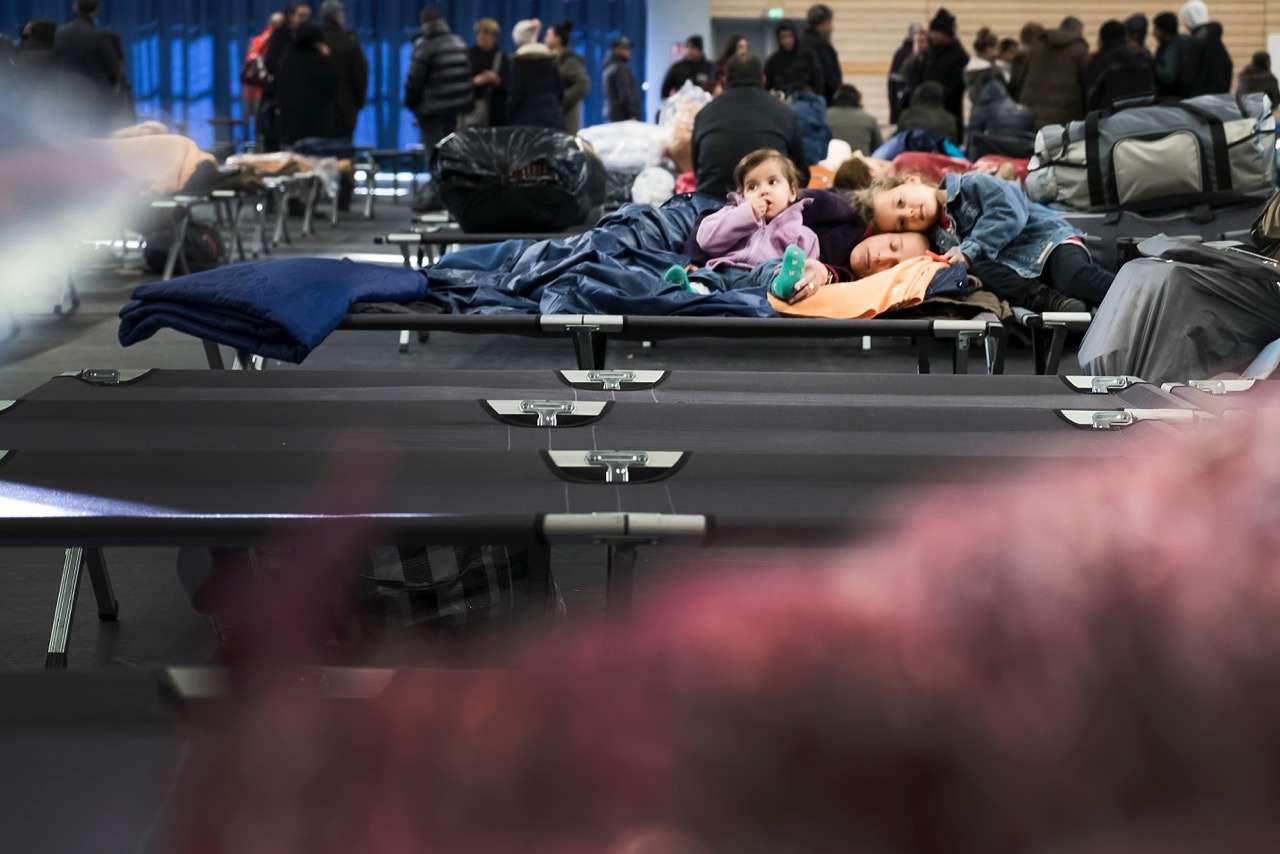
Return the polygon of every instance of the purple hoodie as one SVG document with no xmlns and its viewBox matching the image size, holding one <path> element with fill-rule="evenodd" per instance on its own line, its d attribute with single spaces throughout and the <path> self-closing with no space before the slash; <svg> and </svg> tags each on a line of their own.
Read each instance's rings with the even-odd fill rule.
<svg viewBox="0 0 1280 854">
<path fill-rule="evenodd" d="M 729 193 L 731 204 L 707 216 L 697 227 L 696 236 L 698 245 L 711 256 L 705 266 L 711 269 L 724 266 L 750 269 L 761 263 L 782 257 L 787 247 L 792 244 L 798 245 L 808 258 L 818 259 L 819 255 L 819 242 L 815 232 L 803 224 L 803 208 L 813 201 L 807 198 L 798 199 L 771 221 L 757 220 L 750 205 L 737 193 Z"/>
</svg>

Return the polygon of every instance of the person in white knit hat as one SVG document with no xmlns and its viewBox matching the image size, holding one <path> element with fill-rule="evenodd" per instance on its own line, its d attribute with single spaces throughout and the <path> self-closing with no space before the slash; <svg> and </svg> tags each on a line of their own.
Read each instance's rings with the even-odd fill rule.
<svg viewBox="0 0 1280 854">
<path fill-rule="evenodd" d="M 512 29 L 512 37 L 517 49 L 511 64 L 511 78 L 508 85 L 508 122 L 513 125 L 535 126 L 564 130 L 564 120 L 561 106 L 563 86 L 555 59 L 547 46 L 538 40 L 541 23 L 537 18 L 519 21 Z"/>
<path fill-rule="evenodd" d="M 1234 78 L 1232 60 L 1222 41 L 1223 29 L 1221 24 L 1210 20 L 1209 10 L 1203 0 L 1190 0 L 1181 7 L 1179 17 L 1190 33 L 1178 60 L 1178 80 L 1177 93 L 1183 97 L 1194 97 L 1200 95 L 1230 92 Z"/>
</svg>

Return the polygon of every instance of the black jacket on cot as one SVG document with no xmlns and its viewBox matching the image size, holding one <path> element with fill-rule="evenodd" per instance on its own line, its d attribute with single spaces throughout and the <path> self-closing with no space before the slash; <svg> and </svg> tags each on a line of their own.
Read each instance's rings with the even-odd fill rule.
<svg viewBox="0 0 1280 854">
<path fill-rule="evenodd" d="M 779 90 L 789 93 L 796 91 L 809 91 L 822 95 L 823 76 L 816 57 L 811 51 L 803 49 L 797 46 L 788 52 L 780 49 L 768 57 L 764 66 L 765 80 L 765 87 L 770 90 Z"/>
<path fill-rule="evenodd" d="M 329 138 L 346 135 L 334 126 L 337 113 L 335 103 L 339 86 L 338 76 L 330 59 L 319 52 L 314 45 L 302 47 L 296 45 L 285 54 L 276 79 L 275 100 L 279 109 L 278 136 L 281 143 L 288 145 L 308 137 L 322 137 Z"/>
<path fill-rule="evenodd" d="M 1177 77 L 1179 94 L 1185 98 L 1208 94 L 1227 93 L 1231 91 L 1233 79 L 1233 62 L 1222 41 L 1222 25 L 1216 22 L 1210 22 L 1195 29 L 1185 41 L 1180 43 L 1180 47 L 1184 52 L 1179 56 Z"/>
<path fill-rule="evenodd" d="M 1086 67 L 1084 76 L 1086 109 L 1090 111 L 1101 110 L 1110 110 L 1117 101 L 1144 96 L 1155 97 L 1155 76 L 1150 60 L 1122 44 L 1092 58 Z"/>
<path fill-rule="evenodd" d="M 345 30 L 332 21 L 326 21 L 322 28 L 325 42 L 330 50 L 330 59 L 338 80 L 338 84 L 331 123 L 334 137 L 349 137 L 354 134 L 359 114 L 366 104 L 368 86 L 369 64 L 357 37 L 353 31 Z"/>
<path fill-rule="evenodd" d="M 910 100 L 914 99 L 920 83 L 933 82 L 940 84 L 943 90 L 942 105 L 954 118 L 957 132 L 964 127 L 963 105 L 965 92 L 964 71 L 970 57 L 958 41 L 953 40 L 944 46 L 932 46 L 920 57 L 920 61 L 911 66 L 914 79 L 909 80 Z M 909 100 L 908 107 L 914 104 Z"/>
<path fill-rule="evenodd" d="M 810 29 L 806 29 L 800 37 L 800 50 L 810 50 L 815 57 L 821 78 L 821 86 L 814 91 L 822 95 L 829 106 L 833 99 L 836 91 L 842 82 L 842 71 L 837 53 L 828 39 Z"/>
<path fill-rule="evenodd" d="M 507 85 L 508 93 L 507 124 L 519 126 L 533 126 L 561 130 L 565 128 L 561 106 L 563 94 L 563 86 L 555 59 L 545 50 L 540 53 L 517 53 L 510 63 L 510 78 Z"/>
<path fill-rule="evenodd" d="M 867 229 L 844 198 L 838 192 L 822 189 L 801 190 L 801 197 L 814 200 L 802 210 L 802 222 L 818 236 L 820 251 L 820 260 L 831 268 L 839 281 L 851 281 L 854 277 L 848 263 L 852 250 L 865 236 Z M 681 253 L 690 256 L 691 263 L 702 266 L 712 257 L 697 244 L 696 235 L 702 220 L 715 211 L 709 210 L 697 217 Z"/>
<path fill-rule="evenodd" d="M 745 85 L 731 87 L 703 107 L 696 115 L 691 140 L 691 148 L 697 191 L 722 199 L 735 188 L 732 172 L 744 156 L 759 148 L 772 148 L 784 153 L 792 160 L 800 174 L 802 187 L 808 184 L 809 176 L 808 163 L 796 115 L 791 107 L 758 86 Z"/>
</svg>

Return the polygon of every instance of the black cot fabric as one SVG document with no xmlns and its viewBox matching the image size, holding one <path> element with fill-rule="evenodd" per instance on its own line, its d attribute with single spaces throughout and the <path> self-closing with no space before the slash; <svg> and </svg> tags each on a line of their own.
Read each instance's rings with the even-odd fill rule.
<svg viewBox="0 0 1280 854">
<path fill-rule="evenodd" d="M 418 535 L 426 542 L 528 543 L 543 513 L 647 513 L 708 515 L 718 536 L 793 540 L 798 530 L 854 530 L 878 523 L 901 486 L 962 478 L 980 494 L 1016 464 L 1050 455 L 1090 461 L 1144 453 L 1145 441 L 1163 429 L 1146 423 L 1123 431 L 1079 430 L 1056 414 L 1055 408 L 1189 407 L 1157 389 L 1138 387 L 1113 395 L 1080 394 L 1055 377 L 873 377 L 672 373 L 641 391 L 584 391 L 552 371 L 459 373 L 427 378 L 404 375 L 157 371 L 116 385 L 59 377 L 0 412 L 0 534 L 52 542 L 60 530 L 88 540 L 100 532 L 139 542 L 196 543 L 211 532 L 267 530 L 311 514 L 375 518 L 372 534 Z M 482 400 L 524 398 L 610 401 L 602 417 L 577 428 L 522 427 L 494 417 Z M 630 482 L 604 482 L 606 466 L 584 461 L 589 452 L 672 452 L 675 465 L 634 465 Z M 370 483 L 337 483 L 345 455 L 371 453 L 375 463 L 359 470 Z M 572 452 L 565 468 L 553 452 Z"/>
</svg>

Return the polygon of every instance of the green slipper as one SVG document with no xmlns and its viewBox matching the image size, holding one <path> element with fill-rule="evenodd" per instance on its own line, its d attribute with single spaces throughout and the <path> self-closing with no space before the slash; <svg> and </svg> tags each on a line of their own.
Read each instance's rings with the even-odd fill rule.
<svg viewBox="0 0 1280 854">
<path fill-rule="evenodd" d="M 794 244 L 787 247 L 783 256 L 783 262 L 779 272 L 770 287 L 770 293 L 781 300 L 789 300 L 794 296 L 796 287 L 803 275 L 806 257 L 802 249 Z"/>
</svg>

